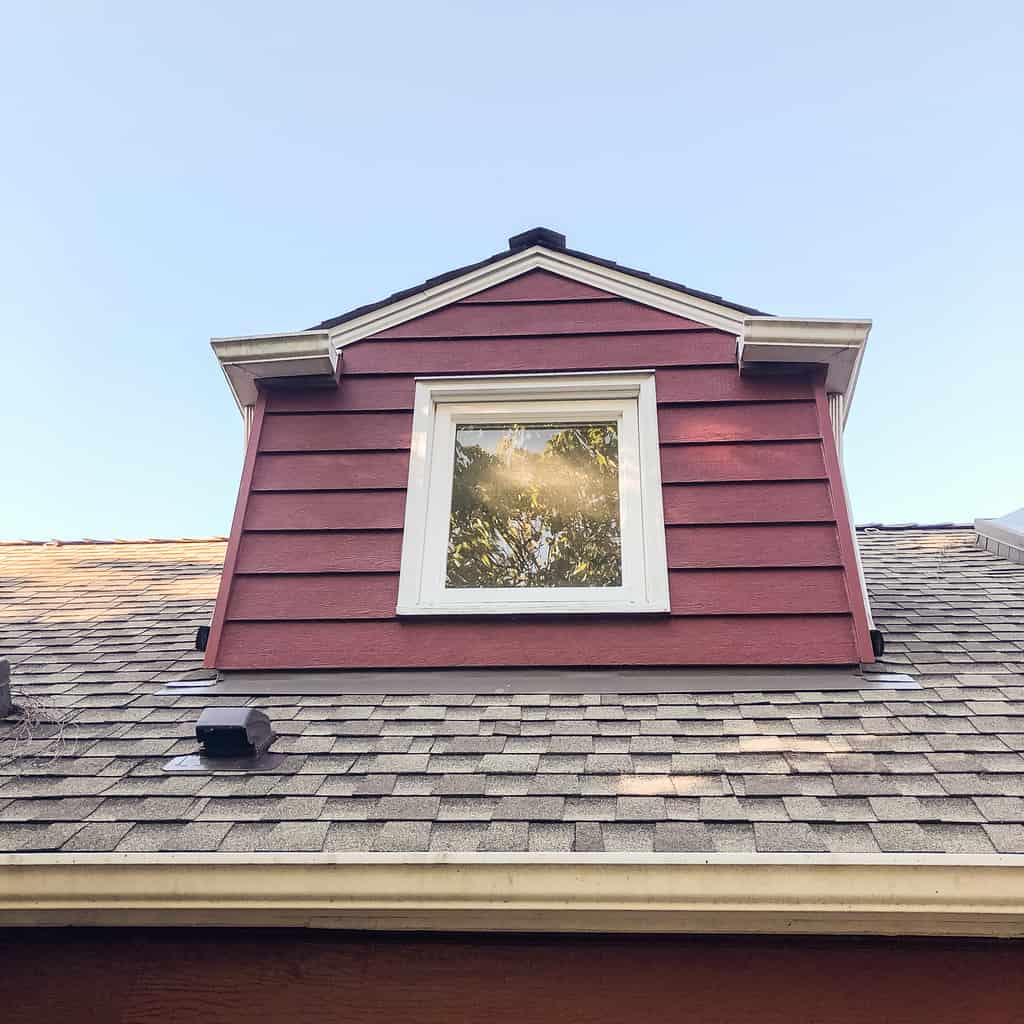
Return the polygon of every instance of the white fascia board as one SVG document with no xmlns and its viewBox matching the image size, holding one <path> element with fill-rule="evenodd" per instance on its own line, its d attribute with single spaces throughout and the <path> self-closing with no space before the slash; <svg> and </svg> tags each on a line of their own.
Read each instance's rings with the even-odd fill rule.
<svg viewBox="0 0 1024 1024">
<path fill-rule="evenodd" d="M 330 337 L 335 347 L 340 348 L 460 300 L 535 269 L 541 269 L 643 304 L 737 335 L 742 331 L 746 314 L 723 305 L 667 287 L 617 269 L 589 262 L 560 251 L 534 246 L 508 255 L 505 259 L 486 265 L 340 324 L 330 330 Z"/>
<path fill-rule="evenodd" d="M 326 376 L 335 374 L 339 357 L 336 348 L 332 345 L 327 330 L 231 337 L 213 338 L 211 344 L 240 409 L 255 403 L 257 396 L 257 380 L 287 377 Z"/>
<path fill-rule="evenodd" d="M 1024 937 L 1024 856 L 887 855 L 477 854 L 9 854 L 0 856 L 0 926 L 138 925 L 302 926 L 392 930 L 920 935 Z"/>
<path fill-rule="evenodd" d="M 820 364 L 827 367 L 826 391 L 845 395 L 844 420 L 849 411 L 872 321 L 865 319 L 841 319 L 762 317 L 745 317 L 738 347 L 738 357 L 740 368 L 761 362 L 776 362 L 802 364 Z"/>
</svg>

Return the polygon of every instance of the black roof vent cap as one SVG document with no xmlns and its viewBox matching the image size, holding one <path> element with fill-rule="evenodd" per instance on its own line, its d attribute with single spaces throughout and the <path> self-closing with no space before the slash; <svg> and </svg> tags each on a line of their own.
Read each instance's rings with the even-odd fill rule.
<svg viewBox="0 0 1024 1024">
<path fill-rule="evenodd" d="M 513 236 L 508 239 L 508 246 L 511 251 L 517 251 L 537 245 L 556 250 L 564 250 L 566 246 L 566 235 L 544 227 L 536 227 Z"/>
<path fill-rule="evenodd" d="M 266 750 L 275 738 L 269 718 L 261 711 L 248 707 L 207 707 L 201 714 L 196 726 L 196 736 L 208 757 L 235 757 L 257 755 Z"/>
</svg>

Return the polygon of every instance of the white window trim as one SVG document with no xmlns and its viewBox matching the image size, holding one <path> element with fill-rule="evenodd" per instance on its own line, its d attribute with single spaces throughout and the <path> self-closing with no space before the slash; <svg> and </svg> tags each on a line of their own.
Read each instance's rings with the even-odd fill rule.
<svg viewBox="0 0 1024 1024">
<path fill-rule="evenodd" d="M 653 370 L 584 374 L 546 374 L 475 377 L 417 378 L 397 615 L 440 615 L 604 613 L 663 613 L 669 610 L 668 574 L 662 500 L 655 378 Z M 509 422 L 509 418 L 551 420 L 616 419 L 620 430 L 620 498 L 623 562 L 623 587 L 526 589 L 444 588 L 451 494 L 454 429 L 458 422 Z"/>
</svg>

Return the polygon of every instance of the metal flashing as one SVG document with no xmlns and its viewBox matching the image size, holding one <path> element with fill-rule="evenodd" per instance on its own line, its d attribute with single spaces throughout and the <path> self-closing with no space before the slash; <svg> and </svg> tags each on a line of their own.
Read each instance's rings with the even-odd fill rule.
<svg viewBox="0 0 1024 1024">
<path fill-rule="evenodd" d="M 334 671 L 247 671 L 219 672 L 216 682 L 201 689 L 204 696 L 214 696 L 388 694 L 680 693 L 753 693 L 774 692 L 896 690 L 920 689 L 911 676 L 894 673 L 864 673 L 857 667 L 841 668 L 749 669 L 610 669 L 604 670 L 518 669 L 385 670 L 379 671 L 340 670 Z M 193 686 L 170 684 L 162 694 L 190 693 Z"/>
</svg>

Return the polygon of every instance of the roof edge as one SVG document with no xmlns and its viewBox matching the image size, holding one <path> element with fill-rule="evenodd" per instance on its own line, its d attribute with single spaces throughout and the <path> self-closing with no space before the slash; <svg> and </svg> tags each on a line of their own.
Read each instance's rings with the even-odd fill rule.
<svg viewBox="0 0 1024 1024">
<path fill-rule="evenodd" d="M 575 932 L 766 933 L 982 936 L 1024 937 L 1024 855 L 914 856 L 607 854 L 248 854 L 78 855 L 12 854 L 0 856 L 0 924 L 14 926 L 93 925 L 244 925 L 440 931 L 457 930 Z"/>
<path fill-rule="evenodd" d="M 626 275 L 643 279 L 657 285 L 734 310 L 747 315 L 762 316 L 770 315 L 760 310 L 733 302 L 715 294 L 700 290 L 575 249 L 566 247 L 564 236 L 545 228 L 536 228 L 509 238 L 509 248 L 480 260 L 451 270 L 404 289 L 395 292 L 379 300 L 362 305 L 316 324 L 310 330 L 332 329 L 352 320 L 414 296 L 426 290 L 487 267 L 513 256 L 527 247 L 566 254 L 577 259 L 603 268 L 612 269 Z M 544 242 L 548 235 L 557 235 L 563 242 L 559 245 Z"/>
</svg>

